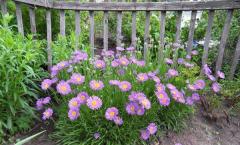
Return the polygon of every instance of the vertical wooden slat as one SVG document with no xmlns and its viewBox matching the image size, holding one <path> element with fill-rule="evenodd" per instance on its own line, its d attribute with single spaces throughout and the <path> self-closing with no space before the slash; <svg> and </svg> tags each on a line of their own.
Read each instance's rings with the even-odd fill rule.
<svg viewBox="0 0 240 145">
<path fill-rule="evenodd" d="M 22 15 L 21 4 L 17 2 L 15 2 L 16 6 L 16 14 L 17 18 L 18 32 L 22 34 L 23 36 L 24 34 L 23 23 L 22 19 Z"/>
<path fill-rule="evenodd" d="M 117 14 L 117 46 L 120 47 L 121 46 L 122 34 L 122 11 L 118 11 Z M 122 0 L 118 0 L 118 2 L 122 2 Z"/>
<path fill-rule="evenodd" d="M 65 36 L 65 11 L 64 10 L 60 10 L 60 34 L 63 36 Z M 63 1 L 65 0 L 60 0 Z"/>
<path fill-rule="evenodd" d="M 203 54 L 202 57 L 202 68 L 207 62 L 208 57 L 209 43 L 211 39 L 211 33 L 214 17 L 214 11 L 212 10 L 210 10 L 208 14 L 208 25 L 207 30 L 205 35 L 204 48 Z"/>
<path fill-rule="evenodd" d="M 194 31 L 195 27 L 196 17 L 197 11 L 192 11 L 191 14 L 191 18 L 189 32 L 187 46 L 187 54 L 190 55 L 191 55 L 192 47 L 193 47 L 193 43 Z"/>
<path fill-rule="evenodd" d="M 36 34 L 36 27 L 35 14 L 34 7 L 30 6 L 29 7 L 29 12 L 30 22 L 31 32 L 32 34 Z"/>
<path fill-rule="evenodd" d="M 176 26 L 176 32 L 175 39 L 175 43 L 180 43 L 179 40 L 180 42 L 180 38 L 181 34 L 180 36 L 181 32 L 181 25 L 182 15 L 182 11 L 177 11 Z"/>
<path fill-rule="evenodd" d="M 2 0 L 1 3 L 1 10 L 3 15 L 7 14 L 7 1 L 6 0 Z"/>
<path fill-rule="evenodd" d="M 92 56 L 94 56 L 94 11 L 89 11 L 90 17 L 90 44 Z"/>
<path fill-rule="evenodd" d="M 132 47 L 136 48 L 136 40 L 137 42 L 136 33 L 136 11 L 133 11 L 132 14 L 132 28 L 131 43 Z M 132 0 L 132 2 L 136 2 L 136 0 Z"/>
<path fill-rule="evenodd" d="M 223 30 L 221 37 L 219 49 L 218 56 L 216 64 L 216 72 L 220 70 L 221 69 L 224 53 L 225 47 L 227 40 L 230 27 L 232 17 L 233 13 L 233 10 L 228 10 L 227 15 L 225 21 L 224 27 Z"/>
<path fill-rule="evenodd" d="M 144 40 L 144 60 L 147 61 L 148 49 L 149 37 L 149 33 L 150 19 L 150 15 L 151 15 L 150 11 L 146 11 L 146 16 L 145 25 Z"/>
<path fill-rule="evenodd" d="M 163 52 L 165 41 L 164 43 L 165 28 L 165 23 L 166 11 L 161 11 L 160 16 L 160 42 L 159 57 L 160 62 L 163 58 Z"/>
<path fill-rule="evenodd" d="M 240 60 L 240 37 L 239 35 L 238 41 L 234 55 L 232 62 L 232 64 L 230 72 L 229 79 L 233 79 L 234 74 L 236 70 L 237 65 Z"/>
<path fill-rule="evenodd" d="M 108 11 L 104 11 L 104 16 L 103 25 L 104 29 L 103 27 L 104 31 L 103 36 L 104 41 L 103 39 L 104 43 L 103 41 L 104 46 L 104 50 L 108 50 Z M 104 2 L 108 2 L 108 0 L 104 0 Z"/>
<path fill-rule="evenodd" d="M 81 31 L 80 22 L 80 11 L 76 10 L 75 13 L 75 30 L 76 42 L 75 46 L 77 50 L 79 46 L 79 39 Z M 76 2 L 80 0 L 75 0 Z"/>
<path fill-rule="evenodd" d="M 51 10 L 49 9 L 47 9 L 46 14 L 47 31 L 47 47 L 48 63 L 48 69 L 49 73 L 51 71 L 52 63 L 52 52 L 51 48 L 52 36 L 51 21 Z"/>
</svg>

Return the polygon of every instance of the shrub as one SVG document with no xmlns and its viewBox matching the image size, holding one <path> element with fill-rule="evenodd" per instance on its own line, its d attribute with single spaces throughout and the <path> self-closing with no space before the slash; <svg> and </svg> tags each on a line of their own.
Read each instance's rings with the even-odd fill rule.
<svg viewBox="0 0 240 145">
<path fill-rule="evenodd" d="M 31 35 L 24 39 L 24 37 L 11 31 L 13 27 L 8 26 L 8 22 L 11 20 L 11 16 L 7 15 L 0 21 L 0 53 L 1 51 L 0 60 L 0 112 L 0 143 L 3 142 L 3 137 L 9 135 L 13 135 L 14 133 L 28 129 L 32 123 L 34 115 L 34 109 L 30 105 L 38 96 L 39 93 L 41 93 L 39 88 L 36 83 L 40 81 L 42 77 L 46 75 L 43 69 L 41 69 L 41 65 L 44 65 L 45 55 L 44 56 L 43 46 L 41 41 L 33 40 Z"/>
<path fill-rule="evenodd" d="M 171 51 L 172 49 L 165 50 L 164 54 L 167 58 L 160 64 L 156 61 L 144 61 L 140 59 L 142 57 L 138 51 L 135 56 L 131 54 L 134 48 L 130 47 L 125 50 L 119 46 L 117 55 L 112 51 L 103 51 L 101 56 L 97 56 L 93 58 L 88 57 L 88 53 L 78 50 L 74 51 L 70 58 L 61 61 L 52 67 L 51 78 L 44 79 L 41 86 L 44 91 L 48 94 L 52 91 L 52 97 L 47 97 L 37 100 L 37 108 L 42 112 L 42 119 L 49 123 L 53 115 L 56 116 L 55 125 L 55 130 L 51 136 L 54 139 L 60 144 L 144 144 L 144 140 L 156 140 L 161 131 L 168 129 L 178 131 L 184 126 L 184 121 L 194 110 L 192 105 L 200 100 L 200 96 L 211 90 L 210 86 L 213 82 L 208 80 L 204 81 L 204 77 L 199 75 L 199 67 L 188 59 L 184 59 L 186 52 L 182 49 Z M 209 67 L 205 66 L 204 68 L 206 76 L 213 79 Z M 215 91 L 219 91 L 219 86 L 215 81 Z M 51 100 L 56 102 L 54 106 L 50 105 Z M 182 58 L 177 60 L 177 56 Z M 153 134 L 149 138 L 149 133 Z M 155 130 L 159 130 L 156 134 Z M 66 46 L 69 44 L 62 44 Z"/>
</svg>

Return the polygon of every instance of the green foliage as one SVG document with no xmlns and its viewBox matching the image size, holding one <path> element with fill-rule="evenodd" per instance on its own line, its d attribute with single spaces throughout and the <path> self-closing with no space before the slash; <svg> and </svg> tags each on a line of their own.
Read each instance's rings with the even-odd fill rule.
<svg viewBox="0 0 240 145">
<path fill-rule="evenodd" d="M 3 142 L 3 137 L 7 135 L 13 135 L 14 133 L 28 129 L 32 123 L 34 115 L 34 109 L 30 106 L 38 95 L 40 93 L 38 85 L 36 83 L 44 76 L 47 74 L 41 68 L 44 64 L 45 57 L 43 49 L 43 43 L 39 41 L 33 39 L 31 35 L 26 38 L 18 34 L 15 34 L 12 30 L 13 27 L 7 25 L 11 21 L 12 17 L 7 15 L 0 21 L 0 53 L 1 51 L 0 60 L 0 107 L 0 143 Z"/>
</svg>

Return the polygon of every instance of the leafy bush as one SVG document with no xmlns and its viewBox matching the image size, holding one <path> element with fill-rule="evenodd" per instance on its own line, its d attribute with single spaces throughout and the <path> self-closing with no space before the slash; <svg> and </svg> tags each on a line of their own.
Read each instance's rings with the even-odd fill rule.
<svg viewBox="0 0 240 145">
<path fill-rule="evenodd" d="M 147 126 L 152 122 L 151 126 L 157 127 L 159 131 L 150 138 L 151 141 L 156 140 L 161 131 L 168 129 L 178 131 L 184 126 L 184 120 L 194 112 L 192 105 L 198 102 L 201 95 L 205 95 L 205 91 L 211 91 L 211 86 L 214 82 L 208 80 L 204 81 L 204 77 L 199 75 L 200 68 L 189 60 L 184 58 L 187 53 L 182 49 L 173 50 L 168 48 L 164 52 L 166 59 L 160 65 L 157 60 L 144 62 L 142 59 L 141 52 L 136 52 L 135 58 L 130 50 L 120 51 L 124 48 L 118 48 L 118 53 L 116 54 L 112 51 L 103 51 L 102 56 L 88 57 L 88 53 L 78 50 L 74 51 L 69 59 L 65 57 L 69 54 L 61 55 L 61 61 L 52 67 L 51 78 L 43 80 L 41 87 L 47 94 L 51 94 L 52 97 L 47 97 L 37 100 L 36 104 L 38 109 L 42 112 L 42 119 L 47 122 L 51 121 L 53 115 L 57 117 L 54 120 L 55 126 L 55 130 L 51 136 L 54 139 L 60 144 L 145 144 L 144 140 L 148 138 L 149 129 L 146 130 Z M 72 42 L 60 39 L 56 44 L 58 48 L 71 46 Z M 212 76 L 207 65 L 205 67 L 207 77 Z M 178 60 L 176 65 L 177 57 L 183 58 Z M 216 92 L 218 92 L 219 87 L 218 85 Z M 52 100 L 54 104 L 49 104 Z M 142 137 L 139 138 L 141 132 Z"/>
<path fill-rule="evenodd" d="M 41 93 L 37 84 L 42 77 L 46 75 L 44 71 L 41 67 L 44 63 L 45 57 L 43 49 L 43 44 L 41 41 L 33 40 L 32 36 L 24 37 L 11 31 L 13 27 L 7 25 L 12 17 L 7 15 L 0 21 L 0 53 L 1 51 L 0 60 L 0 107 L 0 143 L 3 142 L 3 137 L 9 135 L 13 135 L 14 133 L 28 129 L 32 123 L 34 115 L 34 109 L 30 105 L 38 96 L 39 93 Z"/>
</svg>

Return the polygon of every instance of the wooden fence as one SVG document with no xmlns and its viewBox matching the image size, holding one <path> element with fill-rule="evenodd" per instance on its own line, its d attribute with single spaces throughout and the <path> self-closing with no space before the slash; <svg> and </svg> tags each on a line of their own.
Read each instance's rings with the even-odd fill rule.
<svg viewBox="0 0 240 145">
<path fill-rule="evenodd" d="M 187 46 L 187 51 L 190 56 L 193 45 L 193 41 L 196 18 L 197 11 L 202 10 L 208 11 L 208 24 L 205 36 L 204 46 L 204 50 L 202 58 L 202 66 L 207 63 L 209 46 L 211 38 L 211 33 L 214 15 L 215 10 L 227 10 L 227 16 L 225 20 L 220 42 L 215 71 L 220 70 L 222 65 L 224 52 L 227 40 L 234 9 L 240 9 L 240 0 L 230 0 L 190 2 L 186 1 L 172 2 L 137 2 L 136 0 L 132 0 L 132 2 L 122 2 L 122 0 L 118 0 L 118 2 L 110 2 L 110 0 L 104 0 L 104 2 L 97 3 L 92 0 L 86 3 L 80 2 L 77 0 L 71 2 L 67 2 L 63 0 L 59 1 L 45 0 L 14 0 L 16 7 L 16 13 L 18 29 L 19 33 L 24 34 L 21 5 L 25 4 L 29 6 L 30 23 L 32 33 L 36 33 L 36 27 L 34 7 L 41 7 L 46 9 L 47 38 L 48 65 L 50 69 L 52 65 L 51 42 L 52 41 L 51 18 L 51 9 L 58 9 L 60 13 L 60 34 L 65 36 L 65 10 L 75 10 L 75 33 L 77 38 L 81 35 L 80 24 L 80 11 L 89 11 L 90 24 L 89 37 L 92 55 L 94 55 L 94 11 L 104 11 L 103 24 L 103 46 L 106 51 L 108 48 L 108 11 L 115 11 L 117 14 L 117 19 L 116 42 L 117 46 L 121 46 L 122 36 L 122 11 L 129 11 L 132 13 L 131 42 L 132 47 L 136 47 L 136 13 L 139 11 L 145 11 L 146 15 L 144 41 L 144 58 L 147 59 L 148 46 L 149 42 L 149 30 L 151 11 L 160 11 L 160 38 L 159 58 L 163 58 L 163 51 L 165 43 L 164 40 L 166 12 L 169 11 L 177 11 L 175 43 L 179 43 L 180 41 L 181 24 L 182 14 L 183 11 L 191 11 L 191 16 L 188 39 Z M 232 79 L 236 70 L 240 55 L 240 35 L 238 41 L 232 62 L 229 79 Z M 1 9 L 3 14 L 7 13 L 6 0 L 1 0 Z M 75 46 L 79 45 L 78 39 Z"/>
</svg>

